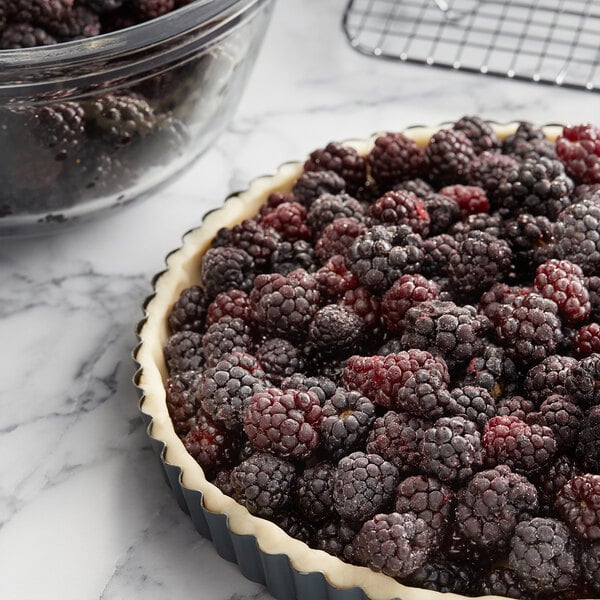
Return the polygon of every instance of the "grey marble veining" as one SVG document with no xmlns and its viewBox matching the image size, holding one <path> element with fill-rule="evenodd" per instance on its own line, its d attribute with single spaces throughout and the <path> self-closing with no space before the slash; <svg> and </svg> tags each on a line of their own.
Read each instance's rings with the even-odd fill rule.
<svg viewBox="0 0 600 600">
<path fill-rule="evenodd" d="M 0 476 L 0 597 L 11 600 L 160 599 L 269 600 L 263 587 L 245 580 L 235 567 L 220 559 L 209 542 L 200 538 L 168 492 L 145 436 L 137 409 L 137 394 L 131 382 L 135 368 L 130 353 L 136 342 L 134 332 L 152 275 L 163 268 L 166 253 L 179 245 L 181 234 L 199 223 L 205 211 L 218 206 L 229 192 L 246 187 L 252 177 L 271 172 L 284 160 L 298 159 L 330 140 L 367 136 L 376 131 L 398 129 L 414 123 L 433 124 L 474 113 L 498 120 L 527 119 L 541 122 L 598 121 L 600 96 L 381 61 L 359 55 L 349 47 L 339 26 L 344 4 L 341 0 L 280 0 L 255 70 L 234 121 L 212 149 L 176 182 L 138 205 L 53 237 L 22 240 L 0 240 Z"/>
</svg>

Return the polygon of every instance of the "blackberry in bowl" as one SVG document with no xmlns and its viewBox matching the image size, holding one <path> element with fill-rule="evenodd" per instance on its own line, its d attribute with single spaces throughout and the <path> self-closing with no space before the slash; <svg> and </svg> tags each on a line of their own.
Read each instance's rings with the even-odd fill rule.
<svg viewBox="0 0 600 600">
<path fill-rule="evenodd" d="M 105 209 L 118 207 L 144 196 L 172 178 L 206 150 L 231 119 L 262 41 L 272 7 L 272 0 L 33 0 L 0 1 L 0 186 L 0 235 L 20 235 L 46 232 L 66 223 L 81 221 Z"/>
<path fill-rule="evenodd" d="M 476 168 L 450 154 L 476 155 L 493 165 L 526 160 L 501 141 L 524 130 L 553 147 L 563 128 L 484 124 L 500 142 L 480 148 L 465 134 L 437 134 L 454 126 L 408 128 L 400 134 L 324 145 L 303 162 L 286 163 L 273 175 L 259 178 L 184 237 L 182 248 L 170 254 L 138 330 L 136 383 L 143 393 L 141 411 L 166 476 L 182 508 L 189 513 L 197 530 L 214 541 L 217 551 L 278 598 L 305 600 L 315 598 L 428 600 L 433 591 L 457 594 L 493 594 L 511 597 L 581 597 L 583 586 L 599 589 L 597 560 L 600 434 L 600 353 L 578 356 L 573 327 L 595 322 L 593 275 L 572 257 L 555 257 L 562 239 L 600 235 L 593 193 L 560 197 L 569 205 L 548 221 L 548 233 L 516 248 L 513 222 L 528 214 L 529 206 L 515 201 L 514 211 L 504 212 L 490 187 L 488 212 L 449 219 L 441 230 L 428 228 L 428 197 L 443 196 L 443 186 L 470 183 L 487 191 Z M 291 270 L 279 271 L 278 246 L 300 242 L 309 261 L 292 261 Z M 389 140 L 408 148 L 419 174 L 409 171 Z M 581 203 L 588 217 L 565 234 L 563 226 Z M 390 147 L 384 177 L 374 169 L 384 145 Z M 293 205 L 308 206 L 306 230 Z M 453 171 L 439 171 L 442 153 Z M 462 280 L 449 266 L 465 265 Z M 469 280 L 474 266 L 486 274 Z M 592 257 L 595 244 L 581 246 Z"/>
</svg>

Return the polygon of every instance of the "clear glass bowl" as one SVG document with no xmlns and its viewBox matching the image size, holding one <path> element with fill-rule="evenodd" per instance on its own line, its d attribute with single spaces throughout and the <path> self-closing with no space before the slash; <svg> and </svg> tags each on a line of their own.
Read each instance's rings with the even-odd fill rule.
<svg viewBox="0 0 600 600">
<path fill-rule="evenodd" d="M 208 148 L 229 121 L 237 105 L 263 39 L 272 8 L 272 0 L 199 0 L 154 20 L 108 34 L 48 47 L 0 51 L 0 235 L 41 233 L 62 224 L 79 221 L 108 208 L 118 207 L 145 195 L 177 174 Z"/>
</svg>

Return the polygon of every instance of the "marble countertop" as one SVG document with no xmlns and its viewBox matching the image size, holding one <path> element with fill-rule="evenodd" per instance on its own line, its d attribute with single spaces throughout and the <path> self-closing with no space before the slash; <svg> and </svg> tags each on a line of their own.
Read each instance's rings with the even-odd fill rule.
<svg viewBox="0 0 600 600">
<path fill-rule="evenodd" d="M 300 158 L 331 140 L 365 136 L 383 129 L 400 129 L 411 124 L 434 124 L 472 113 L 498 120 L 526 119 L 540 122 L 598 121 L 600 96 L 384 61 L 360 55 L 349 47 L 340 25 L 345 2 L 341 0 L 285 0 L 278 3 L 259 59 L 233 122 L 210 151 L 176 182 L 138 205 L 52 237 L 0 241 L 0 474 L 0 597 L 8 600 L 163 599 L 195 598 L 248 600 L 272 598 L 260 585 L 246 581 L 234 566 L 219 558 L 210 543 L 197 535 L 188 517 L 180 511 L 164 483 L 137 412 L 137 393 L 131 382 L 135 369 L 131 356 L 143 299 L 149 294 L 151 276 L 162 269 L 166 253 L 179 245 L 181 235 L 233 190 L 244 188 L 252 177 L 272 171 L 283 160 Z"/>
</svg>

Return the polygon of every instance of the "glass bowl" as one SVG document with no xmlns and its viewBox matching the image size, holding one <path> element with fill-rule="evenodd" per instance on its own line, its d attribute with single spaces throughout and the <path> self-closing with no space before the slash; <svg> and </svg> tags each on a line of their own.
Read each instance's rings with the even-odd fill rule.
<svg viewBox="0 0 600 600">
<path fill-rule="evenodd" d="M 199 0 L 151 21 L 103 35 L 47 47 L 0 51 L 0 235 L 41 233 L 66 223 L 80 221 L 101 211 L 126 204 L 145 195 L 174 176 L 206 150 L 229 121 L 237 105 L 263 39 L 272 8 L 272 0 Z"/>
</svg>

